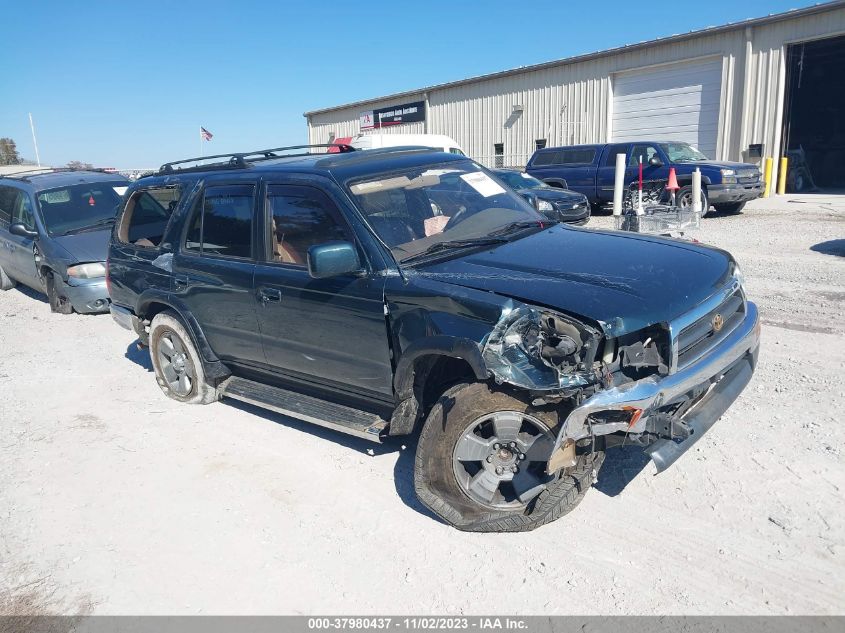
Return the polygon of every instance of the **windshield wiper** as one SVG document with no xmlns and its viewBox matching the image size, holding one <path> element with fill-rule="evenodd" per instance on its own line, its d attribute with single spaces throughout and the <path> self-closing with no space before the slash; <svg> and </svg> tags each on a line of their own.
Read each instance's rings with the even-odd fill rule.
<svg viewBox="0 0 845 633">
<path fill-rule="evenodd" d="M 113 224 L 115 222 L 115 218 L 108 217 L 110 218 L 103 218 L 94 223 L 93 224 L 75 228 L 65 232 L 61 235 L 69 235 L 92 230 Z"/>
<path fill-rule="evenodd" d="M 512 222 L 490 233 L 488 237 L 497 237 L 507 235 L 521 229 L 534 228 L 544 228 L 557 223 L 557 220 L 547 219 L 542 220 L 522 221 Z"/>
<path fill-rule="evenodd" d="M 450 250 L 497 244 L 505 243 L 509 240 L 500 237 L 487 236 L 478 238 L 459 240 L 452 240 L 437 242 L 431 245 L 423 251 L 402 259 L 400 263 L 408 263 L 431 256 L 437 253 Z"/>
</svg>

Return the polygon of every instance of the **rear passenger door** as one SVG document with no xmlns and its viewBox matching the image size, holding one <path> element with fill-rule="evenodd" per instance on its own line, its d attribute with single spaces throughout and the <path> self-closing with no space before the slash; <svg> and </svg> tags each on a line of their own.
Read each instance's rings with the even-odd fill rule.
<svg viewBox="0 0 845 633">
<path fill-rule="evenodd" d="M 257 211 L 257 183 L 253 180 L 209 181 L 197 198 L 186 221 L 179 248 L 173 256 L 171 293 L 194 315 L 214 352 L 221 360 L 250 365 L 262 364 L 264 359 L 256 314 L 256 301 L 253 291 L 253 278 L 255 270 L 255 215 Z"/>
<path fill-rule="evenodd" d="M 338 187 L 324 177 L 268 179 L 264 191 L 265 256 L 256 266 L 255 291 L 260 300 L 258 315 L 267 362 L 274 371 L 294 380 L 309 382 L 319 388 L 387 399 L 392 397 L 392 374 L 384 309 L 384 277 L 370 271 L 349 221 L 349 210 Z M 308 247 L 331 241 L 347 241 L 356 244 L 365 269 L 359 274 L 350 274 L 324 279 L 312 279 L 307 268 Z"/>
<path fill-rule="evenodd" d="M 612 200 L 615 183 L 615 176 L 616 156 L 621 153 L 627 155 L 629 144 L 615 144 L 607 147 L 600 160 L 596 175 L 596 192 L 597 198 L 603 202 L 607 202 Z"/>
</svg>

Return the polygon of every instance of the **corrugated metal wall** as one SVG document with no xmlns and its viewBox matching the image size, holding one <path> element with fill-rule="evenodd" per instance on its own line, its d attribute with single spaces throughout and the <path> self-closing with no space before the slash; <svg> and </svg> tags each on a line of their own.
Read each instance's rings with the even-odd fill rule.
<svg viewBox="0 0 845 633">
<path fill-rule="evenodd" d="M 535 140 L 546 139 L 549 145 L 608 142 L 613 75 L 622 71 L 717 55 L 722 57 L 722 89 L 716 159 L 743 160 L 749 143 L 763 143 L 766 155 L 776 155 L 780 149 L 785 75 L 784 63 L 787 43 L 845 33 L 845 7 L 840 5 L 820 13 L 793 17 L 765 24 L 702 35 L 688 40 L 665 43 L 567 64 L 430 90 L 427 131 L 423 123 L 401 125 L 384 131 L 392 133 L 435 133 L 451 135 L 472 157 L 492 165 L 495 143 L 504 144 L 505 164 L 524 164 L 534 149 Z M 310 115 L 309 142 L 327 143 L 331 132 L 337 137 L 356 135 L 360 111 L 423 99 L 423 93 Z"/>
</svg>

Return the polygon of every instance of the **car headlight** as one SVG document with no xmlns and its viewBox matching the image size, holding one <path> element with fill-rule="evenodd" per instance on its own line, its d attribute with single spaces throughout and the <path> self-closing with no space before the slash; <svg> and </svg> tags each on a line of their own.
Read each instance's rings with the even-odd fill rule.
<svg viewBox="0 0 845 633">
<path fill-rule="evenodd" d="M 740 286 L 744 289 L 745 285 L 745 278 L 743 273 L 738 263 L 734 262 L 733 269 L 733 273 L 734 279 L 738 282 Z"/>
<path fill-rule="evenodd" d="M 105 262 L 95 262 L 93 263 L 80 264 L 74 266 L 68 267 L 67 272 L 68 276 L 77 279 L 87 279 L 104 277 L 106 273 Z"/>
<path fill-rule="evenodd" d="M 545 200 L 538 200 L 538 204 L 537 209 L 540 211 L 553 211 L 554 207 L 551 203 Z"/>
<path fill-rule="evenodd" d="M 593 367 L 593 361 L 600 337 L 600 333 L 579 321 L 549 310 L 523 305 L 517 308 L 504 310 L 501 318 L 484 343 L 482 354 L 487 367 L 497 381 L 533 390 L 555 390 L 586 386 L 600 382 L 600 375 Z"/>
<path fill-rule="evenodd" d="M 721 169 L 722 183 L 727 184 L 734 184 L 737 182 L 736 171 L 732 169 Z"/>
</svg>

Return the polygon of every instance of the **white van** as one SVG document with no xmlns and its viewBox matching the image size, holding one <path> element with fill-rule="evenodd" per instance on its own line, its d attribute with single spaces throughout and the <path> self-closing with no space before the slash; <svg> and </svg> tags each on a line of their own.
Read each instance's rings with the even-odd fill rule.
<svg viewBox="0 0 845 633">
<path fill-rule="evenodd" d="M 445 135 L 429 134 L 386 134 L 372 133 L 370 134 L 359 134 L 351 139 L 348 144 L 357 149 L 373 149 L 386 147 L 409 146 L 419 146 L 436 148 L 449 153 L 465 155 L 462 149 L 455 140 Z M 333 142 L 339 142 L 338 138 Z"/>
</svg>

